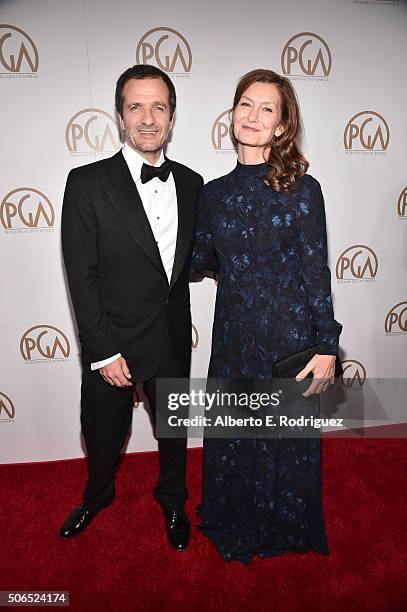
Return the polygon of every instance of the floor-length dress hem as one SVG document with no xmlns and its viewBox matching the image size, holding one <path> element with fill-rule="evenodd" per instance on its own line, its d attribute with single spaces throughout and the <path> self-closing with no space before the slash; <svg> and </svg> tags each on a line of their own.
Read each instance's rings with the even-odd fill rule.
<svg viewBox="0 0 407 612">
<path fill-rule="evenodd" d="M 200 533 L 206 537 L 214 546 L 216 550 L 223 560 L 227 562 L 236 561 L 242 564 L 247 565 L 251 562 L 254 557 L 258 557 L 262 559 L 279 556 L 289 553 L 304 554 L 311 552 L 316 552 L 324 556 L 329 556 L 330 552 L 328 548 L 323 548 L 315 546 L 311 546 L 302 548 L 297 547 L 281 548 L 263 548 L 253 551 L 245 551 L 245 553 L 240 553 L 226 552 L 224 544 L 220 541 L 204 527 L 199 524 L 196 526 Z"/>
</svg>

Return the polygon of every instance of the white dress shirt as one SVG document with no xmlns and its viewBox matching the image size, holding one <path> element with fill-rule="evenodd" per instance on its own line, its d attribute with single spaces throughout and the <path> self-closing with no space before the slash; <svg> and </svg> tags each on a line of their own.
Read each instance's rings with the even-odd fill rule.
<svg viewBox="0 0 407 612">
<path fill-rule="evenodd" d="M 165 183 L 156 177 L 143 184 L 141 180 L 141 169 L 143 164 L 148 162 L 126 143 L 122 149 L 122 153 L 138 191 L 160 253 L 161 258 L 169 283 L 171 278 L 175 254 L 178 223 L 176 188 L 174 178 L 171 172 Z M 122 355 L 119 353 L 111 357 L 91 364 L 91 370 L 99 369 L 115 360 Z M 165 160 L 162 151 L 160 157 L 154 166 L 160 166 Z"/>
</svg>

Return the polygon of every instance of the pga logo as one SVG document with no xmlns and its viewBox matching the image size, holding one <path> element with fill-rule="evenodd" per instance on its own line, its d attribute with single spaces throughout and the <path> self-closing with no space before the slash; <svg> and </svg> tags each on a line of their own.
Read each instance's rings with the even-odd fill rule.
<svg viewBox="0 0 407 612">
<path fill-rule="evenodd" d="M 68 150 L 72 153 L 84 152 L 95 153 L 116 152 L 120 145 L 120 141 L 118 133 L 118 128 L 115 120 L 110 114 L 103 110 L 96 108 L 86 108 L 75 113 L 68 122 L 65 132 L 65 140 Z"/>
<path fill-rule="evenodd" d="M 1 224 L 5 230 L 32 230 L 49 229 L 53 228 L 55 220 L 55 215 L 54 208 L 50 200 L 45 194 L 38 190 L 30 187 L 22 187 L 13 190 L 6 194 L 0 205 L 0 220 Z"/>
<path fill-rule="evenodd" d="M 6 24 L 0 24 L 0 73 L 29 74 L 34 74 L 38 72 L 39 64 L 39 56 L 37 48 L 31 37 L 21 29 L 15 26 Z"/>
<path fill-rule="evenodd" d="M 182 34 L 171 28 L 161 27 L 157 27 L 148 31 L 143 35 L 138 44 L 136 50 L 136 62 L 139 64 L 153 64 L 165 72 L 173 74 L 190 74 L 192 63 L 192 52 L 189 43 Z"/>
<path fill-rule="evenodd" d="M 20 341 L 20 352 L 23 358 L 26 362 L 37 361 L 64 360 L 69 358 L 70 352 L 70 344 L 68 339 L 64 332 L 53 326 L 49 325 L 36 325 L 27 330 L 23 335 Z"/>
<path fill-rule="evenodd" d="M 374 111 L 361 111 L 353 116 L 348 122 L 345 128 L 344 135 L 344 144 L 345 150 L 349 152 L 354 151 L 362 151 L 373 152 L 378 151 L 385 152 L 388 148 L 390 137 L 390 132 L 388 124 L 382 115 Z"/>
<path fill-rule="evenodd" d="M 283 49 L 281 57 L 281 67 L 284 75 L 288 76 L 323 77 L 329 77 L 332 66 L 332 57 L 330 49 L 325 40 L 318 35 L 310 32 L 302 32 L 295 35 L 288 40 Z"/>
</svg>

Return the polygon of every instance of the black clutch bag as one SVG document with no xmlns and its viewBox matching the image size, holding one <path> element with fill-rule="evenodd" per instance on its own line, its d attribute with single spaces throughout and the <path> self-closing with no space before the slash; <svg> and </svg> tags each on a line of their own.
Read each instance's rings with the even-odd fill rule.
<svg viewBox="0 0 407 612">
<path fill-rule="evenodd" d="M 273 364 L 273 378 L 288 378 L 286 379 L 294 378 L 306 365 L 310 361 L 314 355 L 318 353 L 316 344 L 302 351 L 298 352 L 278 361 Z M 343 374 L 343 369 L 339 358 L 337 355 L 335 363 L 335 379 Z M 313 376 L 311 371 L 306 378 L 312 378 Z"/>
</svg>

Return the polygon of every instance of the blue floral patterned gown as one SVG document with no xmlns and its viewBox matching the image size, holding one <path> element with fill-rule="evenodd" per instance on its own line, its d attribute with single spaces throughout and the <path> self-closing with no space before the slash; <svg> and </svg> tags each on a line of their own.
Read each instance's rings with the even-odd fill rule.
<svg viewBox="0 0 407 612">
<path fill-rule="evenodd" d="M 261 181 L 268 168 L 267 164 L 245 165 L 238 162 L 233 171 L 205 185 L 200 205 L 192 267 L 197 272 L 207 269 L 211 261 L 217 260 L 218 283 L 208 378 L 271 378 L 273 362 L 315 344 L 320 354 L 336 354 L 342 326 L 334 319 L 327 256 L 324 204 L 319 183 L 310 174 L 299 178 L 290 193 L 278 193 Z M 303 552 L 313 549 L 323 554 L 329 554 L 323 520 L 320 473 L 320 438 L 280 438 L 204 439 L 202 501 L 198 509 L 201 521 L 199 528 L 211 541 L 224 559 L 248 563 L 253 555 L 268 557 L 290 551 Z"/>
</svg>

